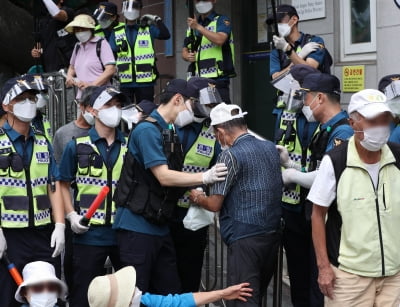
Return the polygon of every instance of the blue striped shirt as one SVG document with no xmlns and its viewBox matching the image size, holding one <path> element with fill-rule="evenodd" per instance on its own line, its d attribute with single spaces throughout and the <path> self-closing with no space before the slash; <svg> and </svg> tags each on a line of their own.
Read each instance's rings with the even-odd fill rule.
<svg viewBox="0 0 400 307">
<path fill-rule="evenodd" d="M 211 195 L 223 195 L 225 198 L 220 214 L 221 235 L 224 241 L 228 245 L 239 239 L 262 234 L 278 230 L 281 214 L 280 202 L 282 194 L 282 182 L 279 155 L 273 143 L 269 141 L 262 141 L 257 139 L 251 135 L 246 133 L 237 138 L 232 147 L 224 151 L 219 155 L 217 163 L 225 163 L 228 168 L 228 173 L 225 181 L 219 182 L 215 184 L 211 187 Z"/>
</svg>

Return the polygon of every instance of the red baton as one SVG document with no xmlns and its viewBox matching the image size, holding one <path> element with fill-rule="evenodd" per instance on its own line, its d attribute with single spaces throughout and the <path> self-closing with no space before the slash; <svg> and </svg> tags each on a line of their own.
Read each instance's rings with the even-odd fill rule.
<svg viewBox="0 0 400 307">
<path fill-rule="evenodd" d="M 110 190 L 108 186 L 104 186 L 94 200 L 90 206 L 87 212 L 82 218 L 80 221 L 80 224 L 84 226 L 88 226 L 90 221 L 90 220 L 96 211 L 100 206 L 105 199 Z"/>
<path fill-rule="evenodd" d="M 10 261 L 6 253 L 5 251 L 2 258 L 6 265 L 10 274 L 18 286 L 21 284 L 22 284 L 23 280 L 21 275 L 15 266 L 15 264 Z"/>
</svg>

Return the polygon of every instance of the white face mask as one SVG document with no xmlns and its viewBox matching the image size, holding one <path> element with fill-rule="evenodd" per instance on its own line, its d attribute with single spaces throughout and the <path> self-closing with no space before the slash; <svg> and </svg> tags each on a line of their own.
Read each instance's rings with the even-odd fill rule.
<svg viewBox="0 0 400 307">
<path fill-rule="evenodd" d="M 91 38 L 92 34 L 93 33 L 89 30 L 86 31 L 78 32 L 75 33 L 75 35 L 78 41 L 82 42 L 80 43 L 84 43 L 86 42 Z"/>
<path fill-rule="evenodd" d="M 316 122 L 316 119 L 315 119 L 311 109 L 310 106 L 307 106 L 305 104 L 302 108 L 302 112 L 309 123 L 310 122 Z"/>
<path fill-rule="evenodd" d="M 213 9 L 213 5 L 212 2 L 208 1 L 199 1 L 199 2 L 195 4 L 196 10 L 197 10 L 199 14 L 205 14 L 209 12 Z"/>
<path fill-rule="evenodd" d="M 123 13 L 124 17 L 128 20 L 134 20 L 138 19 L 140 15 L 140 11 L 136 9 L 132 9 L 131 11 L 124 11 Z"/>
<path fill-rule="evenodd" d="M 104 109 L 99 110 L 98 115 L 99 120 L 105 125 L 109 127 L 113 128 L 119 125 L 121 118 L 122 114 L 122 110 L 121 109 L 116 107 L 117 106 L 112 106 L 112 107 Z"/>
<path fill-rule="evenodd" d="M 288 25 L 290 24 L 284 23 L 278 23 L 278 28 L 279 36 L 282 37 L 287 37 L 291 32 L 291 26 Z"/>
<path fill-rule="evenodd" d="M 82 115 L 87 123 L 90 125 L 94 125 L 95 121 L 95 119 L 93 115 L 89 112 L 85 111 L 83 111 Z"/>
<path fill-rule="evenodd" d="M 37 101 L 36 106 L 37 104 L 37 108 L 44 108 L 47 104 L 49 100 L 49 98 L 48 94 L 41 93 L 36 95 L 38 100 Z"/>
<path fill-rule="evenodd" d="M 32 307 L 53 307 L 56 305 L 57 301 L 57 293 L 55 292 L 44 292 L 42 293 L 33 293 L 30 297 L 29 302 L 29 306 Z"/>
<path fill-rule="evenodd" d="M 104 20 L 98 21 L 99 24 L 102 29 L 107 29 L 113 22 L 113 20 L 111 19 L 106 19 L 108 20 Z"/>
<path fill-rule="evenodd" d="M 24 122 L 29 122 L 36 116 L 37 108 L 36 102 L 34 102 L 29 99 L 26 99 L 22 101 L 15 104 L 14 104 L 12 113 L 20 120 Z"/>
<path fill-rule="evenodd" d="M 367 128 L 362 131 L 354 131 L 357 132 L 363 132 L 364 134 L 364 138 L 360 143 L 366 150 L 371 151 L 379 151 L 387 142 L 389 138 L 390 134 L 390 127 L 388 126 L 379 126 L 377 127 Z"/>
<path fill-rule="evenodd" d="M 134 294 L 130 307 L 140 307 L 141 301 L 142 293 L 136 286 Z"/>
<path fill-rule="evenodd" d="M 186 109 L 184 110 L 179 112 L 177 117 L 174 122 L 174 124 L 178 126 L 183 127 L 193 122 L 194 118 L 194 113 Z"/>
</svg>

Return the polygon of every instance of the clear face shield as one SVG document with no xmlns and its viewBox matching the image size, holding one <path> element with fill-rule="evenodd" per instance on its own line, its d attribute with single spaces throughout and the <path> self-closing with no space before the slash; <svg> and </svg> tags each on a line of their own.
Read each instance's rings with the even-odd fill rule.
<svg viewBox="0 0 400 307">
<path fill-rule="evenodd" d="M 126 122 L 128 126 L 128 129 L 131 130 L 133 126 L 134 125 L 135 125 L 140 121 L 140 117 L 141 115 L 139 111 L 135 105 L 131 104 L 122 108 L 122 117 L 121 115 L 122 120 Z"/>
<path fill-rule="evenodd" d="M 192 108 L 195 116 L 201 118 L 208 118 L 210 114 L 211 108 L 211 106 L 218 104 L 223 102 L 221 97 L 217 89 L 213 86 L 209 86 L 209 87 L 204 88 L 199 91 L 200 95 L 198 100 L 194 100 L 193 108 Z"/>
<path fill-rule="evenodd" d="M 305 99 L 307 92 L 301 89 L 292 89 L 289 94 L 286 95 L 287 98 L 286 103 L 286 108 L 288 111 L 295 112 L 299 112 L 302 108 L 304 104 Z"/>
<path fill-rule="evenodd" d="M 141 3 L 134 0 L 127 0 L 122 2 L 122 13 L 129 12 L 134 12 L 136 10 L 140 10 L 141 8 Z"/>
<path fill-rule="evenodd" d="M 384 89 L 384 92 L 387 98 L 387 103 L 393 114 L 395 114 L 398 118 L 400 115 L 400 80 L 395 80 L 397 81 L 394 81 L 390 84 Z"/>
<path fill-rule="evenodd" d="M 111 25 L 114 20 L 114 15 L 111 14 L 107 12 L 105 6 L 100 5 L 99 8 L 98 8 L 94 11 L 93 16 L 97 21 L 99 24 L 103 29 L 107 28 Z"/>
</svg>

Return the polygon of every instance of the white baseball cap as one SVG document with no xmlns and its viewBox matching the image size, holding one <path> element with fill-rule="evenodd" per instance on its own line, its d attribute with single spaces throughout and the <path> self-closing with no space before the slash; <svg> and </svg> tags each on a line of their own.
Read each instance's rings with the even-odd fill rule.
<svg viewBox="0 0 400 307">
<path fill-rule="evenodd" d="M 246 115 L 247 115 L 247 112 L 242 112 L 241 108 L 238 105 L 221 103 L 220 104 L 213 108 L 210 113 L 211 123 L 210 125 L 213 126 L 227 122 L 233 120 L 233 119 L 242 118 Z M 236 110 L 238 112 L 232 112 Z"/>
<path fill-rule="evenodd" d="M 385 95 L 381 92 L 377 90 L 373 89 L 366 89 L 356 93 L 352 95 L 348 108 L 348 113 L 350 114 L 354 112 L 359 112 L 364 118 L 370 119 L 375 117 L 385 112 L 389 112 L 392 113 L 387 103 L 387 99 Z"/>
<path fill-rule="evenodd" d="M 60 299 L 64 300 L 67 292 L 67 287 L 65 283 L 56 277 L 55 270 L 53 265 L 47 262 L 41 261 L 37 261 L 26 264 L 22 272 L 23 278 L 23 282 L 18 288 L 15 294 L 15 299 L 19 302 L 26 303 L 25 299 L 21 294 L 21 288 L 29 286 L 44 283 L 55 283 L 59 285 L 61 290 L 59 294 Z"/>
</svg>

